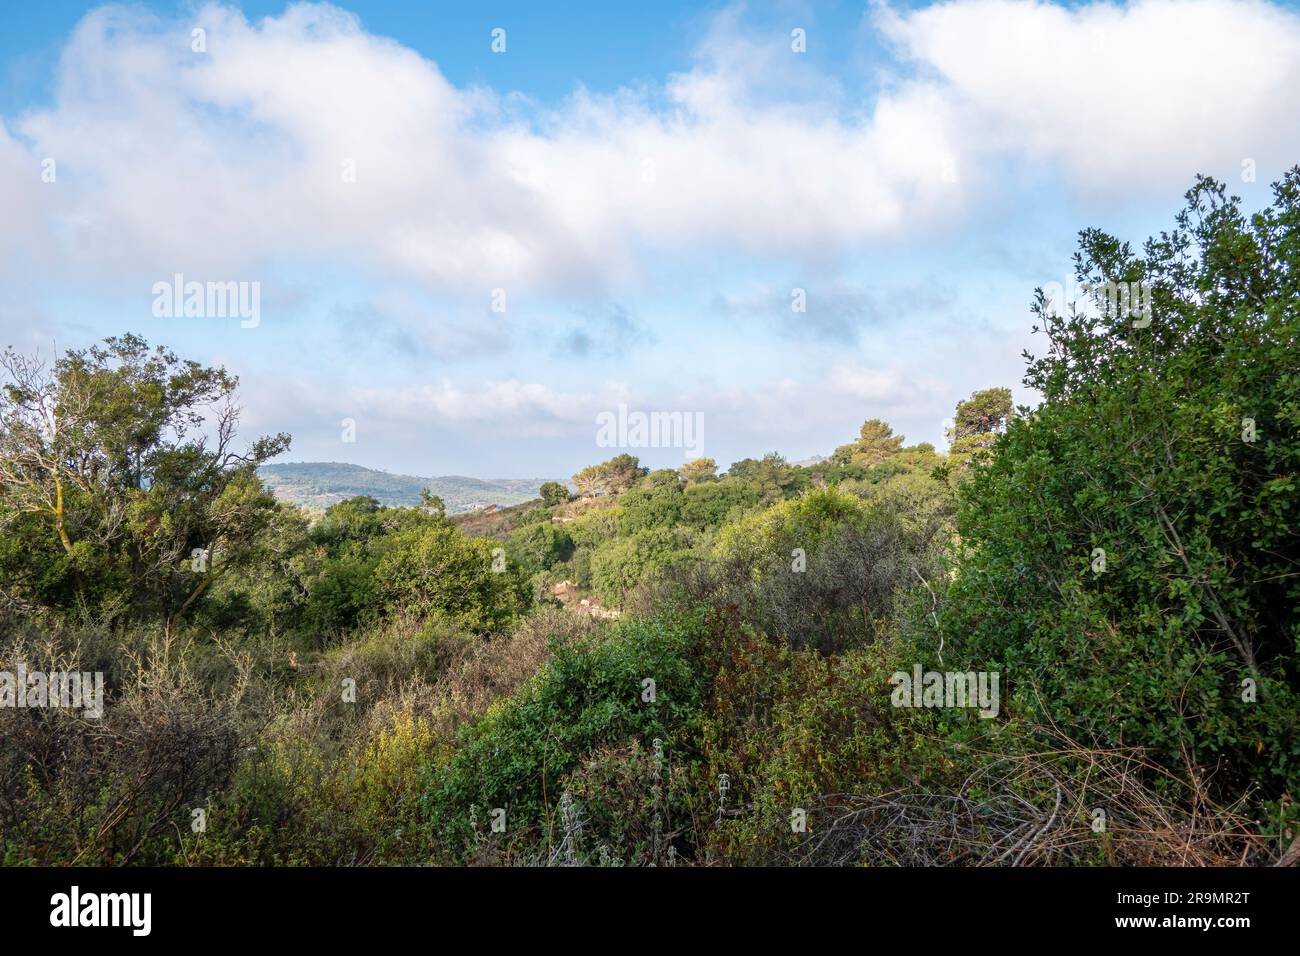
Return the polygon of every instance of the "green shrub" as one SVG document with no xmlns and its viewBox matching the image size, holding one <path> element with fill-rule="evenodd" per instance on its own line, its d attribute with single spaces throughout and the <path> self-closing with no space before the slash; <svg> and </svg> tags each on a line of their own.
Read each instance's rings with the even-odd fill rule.
<svg viewBox="0 0 1300 956">
<path fill-rule="evenodd" d="M 1247 220 L 1217 184 L 1205 179 L 1191 192 L 1175 231 L 1148 242 L 1144 258 L 1099 231 L 1086 232 L 1081 243 L 1079 277 L 1100 289 L 1105 281 L 1144 282 L 1152 287 L 1153 310 L 1149 327 L 1122 315 L 1050 314 L 1041 295 L 1035 308 L 1053 345 L 1047 356 L 1030 362 L 1026 383 L 1044 393 L 1044 403 L 1032 416 L 1015 421 L 960 490 L 960 567 L 941 616 L 946 647 L 966 668 L 1002 671 L 1028 713 L 1078 729 L 1102 743 L 1150 746 L 1170 767 L 1215 765 L 1214 784 L 1233 794 L 1254 780 L 1275 796 L 1300 784 L 1300 735 L 1295 734 L 1300 630 L 1300 497 L 1294 493 L 1300 466 L 1300 376 L 1295 365 L 1300 329 L 1296 277 L 1300 270 L 1300 175 L 1297 169 L 1278 187 L 1274 207 Z"/>
<path fill-rule="evenodd" d="M 629 592 L 648 577 L 663 572 L 671 566 L 691 562 L 696 558 L 693 549 L 696 536 L 687 528 L 656 527 L 637 532 L 627 537 L 615 538 L 597 549 L 591 556 L 591 585 L 603 601 L 610 605 L 622 606 Z"/>
<path fill-rule="evenodd" d="M 550 660 L 517 696 L 504 702 L 459 735 L 457 749 L 447 766 L 431 769 L 425 803 L 427 819 L 446 851 L 458 856 L 468 851 L 476 838 L 489 835 L 489 815 L 495 807 L 506 810 L 507 838 L 515 841 L 544 824 L 552 807 L 558 803 L 565 776 L 592 750 L 636 738 L 646 747 L 656 738 L 675 748 L 699 705 L 705 682 L 693 659 L 703 620 L 697 615 L 626 621 L 611 627 L 609 634 L 556 645 Z M 654 681 L 654 700 L 642 700 L 647 678 Z M 471 807 L 476 808 L 477 834 L 472 823 Z"/>
<path fill-rule="evenodd" d="M 574 550 L 574 543 L 570 534 L 562 527 L 557 527 L 547 518 L 545 522 L 536 522 L 522 526 L 510 535 L 508 548 L 511 558 L 518 562 L 526 573 L 530 574 L 551 569 L 570 558 Z"/>
<path fill-rule="evenodd" d="M 449 524 L 441 523 L 400 532 L 375 569 L 389 608 L 417 615 L 439 614 L 479 633 L 500 630 L 516 618 L 525 608 L 529 597 L 526 583 L 517 565 L 509 563 L 504 547 L 489 538 L 469 538 Z"/>
</svg>

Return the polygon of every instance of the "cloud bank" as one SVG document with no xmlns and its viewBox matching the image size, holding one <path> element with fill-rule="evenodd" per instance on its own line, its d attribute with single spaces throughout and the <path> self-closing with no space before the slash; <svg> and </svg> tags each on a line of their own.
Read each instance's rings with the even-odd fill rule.
<svg viewBox="0 0 1300 956">
<path fill-rule="evenodd" d="M 982 190 L 1012 191 L 1007 162 L 1043 162 L 1076 188 L 1122 193 L 1187 182 L 1195 171 L 1280 162 L 1300 145 L 1300 16 L 1254 0 L 1160 0 L 1075 7 L 1007 0 L 957 0 L 909 12 L 876 5 L 867 16 L 896 54 L 881 65 L 882 91 L 864 107 L 851 78 L 823 74 L 812 54 L 792 54 L 787 36 L 745 38 L 733 12 L 722 15 L 697 50 L 695 65 L 654 88 L 598 96 L 578 91 L 562 105 L 545 108 L 485 89 L 454 87 L 433 62 L 394 41 L 368 34 L 354 16 L 328 5 L 295 5 L 279 16 L 251 22 L 231 7 L 205 6 L 186 22 L 163 21 L 130 8 L 102 8 L 83 19 L 63 54 L 53 107 L 6 119 L 0 129 L 0 239 L 14 267 L 89 278 L 178 270 L 245 276 L 287 255 L 417 282 L 437 292 L 485 298 L 496 286 L 557 294 L 596 294 L 645 282 L 647 257 L 688 258 L 705 249 L 801 263 L 822 263 L 871 245 L 952 227 Z M 40 183 L 42 160 L 57 162 L 57 184 Z M 195 26 L 206 30 L 206 52 L 191 50 Z"/>
</svg>

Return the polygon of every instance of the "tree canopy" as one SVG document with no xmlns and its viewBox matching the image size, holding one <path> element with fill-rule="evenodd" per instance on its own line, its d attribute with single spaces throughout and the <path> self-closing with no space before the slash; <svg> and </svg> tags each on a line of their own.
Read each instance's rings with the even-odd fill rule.
<svg viewBox="0 0 1300 956">
<path fill-rule="evenodd" d="M 287 434 L 258 438 L 240 453 L 233 447 L 240 411 L 234 399 L 238 381 L 224 370 L 181 360 L 162 347 L 152 349 L 138 336 L 126 335 L 87 349 L 68 351 L 49 366 L 7 350 L 0 361 L 6 380 L 0 395 L 0 526 L 7 542 L 0 556 L 0 599 L 11 607 L 42 607 L 59 614 L 78 608 L 105 619 L 160 611 L 169 620 L 186 612 L 210 583 L 247 561 L 257 536 L 270 520 L 275 503 L 256 478 L 255 467 L 289 448 Z"/>
</svg>

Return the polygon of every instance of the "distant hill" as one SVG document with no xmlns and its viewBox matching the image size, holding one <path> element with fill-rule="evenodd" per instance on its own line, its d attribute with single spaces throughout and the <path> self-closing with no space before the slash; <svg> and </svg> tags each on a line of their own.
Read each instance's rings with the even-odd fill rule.
<svg viewBox="0 0 1300 956">
<path fill-rule="evenodd" d="M 449 513 L 460 513 L 492 505 L 503 507 L 538 498 L 540 485 L 551 479 L 480 479 L 460 476 L 422 477 L 388 473 L 351 464 L 332 462 L 304 462 L 263 465 L 258 472 L 277 498 L 303 507 L 323 509 L 334 503 L 359 495 L 368 495 L 389 506 L 411 506 L 419 504 L 421 489 L 426 488 L 443 499 Z"/>
<path fill-rule="evenodd" d="M 800 467 L 810 467 L 830 460 L 827 456 L 813 455 L 814 456 L 790 463 L 795 466 Z"/>
</svg>

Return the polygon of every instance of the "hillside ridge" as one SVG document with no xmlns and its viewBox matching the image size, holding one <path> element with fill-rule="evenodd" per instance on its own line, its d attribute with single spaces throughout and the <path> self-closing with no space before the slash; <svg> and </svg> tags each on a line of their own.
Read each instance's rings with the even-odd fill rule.
<svg viewBox="0 0 1300 956">
<path fill-rule="evenodd" d="M 421 490 L 426 489 L 443 499 L 449 513 L 462 513 L 494 505 L 501 508 L 538 498 L 538 489 L 548 478 L 527 478 L 485 479 L 459 475 L 426 477 L 394 473 L 345 462 L 285 462 L 263 465 L 257 472 L 278 499 L 303 507 L 320 509 L 358 495 L 369 495 L 387 506 L 411 506 L 419 504 Z"/>
</svg>

